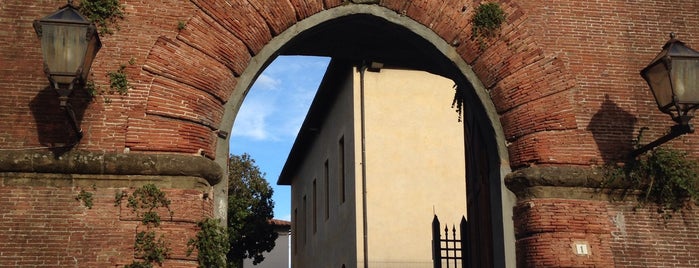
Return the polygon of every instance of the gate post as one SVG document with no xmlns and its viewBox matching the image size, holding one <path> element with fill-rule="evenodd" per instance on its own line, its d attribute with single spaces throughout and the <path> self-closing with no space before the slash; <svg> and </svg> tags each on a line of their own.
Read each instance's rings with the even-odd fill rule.
<svg viewBox="0 0 699 268">
<path fill-rule="evenodd" d="M 433 219 L 432 226 L 432 238 L 433 260 L 433 267 L 436 268 L 441 268 L 441 248 L 440 227 L 440 223 L 437 216 L 435 214 Z"/>
<path fill-rule="evenodd" d="M 463 215 L 460 223 L 460 227 L 461 255 L 461 259 L 462 267 L 466 268 L 470 267 L 470 263 L 468 261 L 471 259 L 469 255 L 470 253 L 470 244 L 468 241 L 468 223 L 464 216 Z"/>
</svg>

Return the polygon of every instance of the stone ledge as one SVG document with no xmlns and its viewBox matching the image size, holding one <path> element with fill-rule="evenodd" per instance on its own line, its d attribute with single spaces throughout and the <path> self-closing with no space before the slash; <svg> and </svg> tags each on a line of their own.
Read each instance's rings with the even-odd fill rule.
<svg viewBox="0 0 699 268">
<path fill-rule="evenodd" d="M 605 201 L 624 201 L 635 200 L 640 193 L 639 191 L 631 190 L 626 191 L 617 189 L 578 187 L 567 187 L 545 186 L 535 186 L 531 187 L 525 188 L 515 193 L 518 198 L 518 201 L 526 201 L 532 199 L 557 199 L 580 200 Z"/>
<path fill-rule="evenodd" d="M 0 172 L 0 187 L 82 187 L 88 189 L 93 187 L 100 188 L 135 188 L 151 183 L 163 188 L 170 189 L 191 189 L 206 192 L 210 191 L 210 186 L 208 182 L 200 177 L 186 176 L 119 175 L 74 174 L 34 173 L 14 172 Z"/>
<path fill-rule="evenodd" d="M 221 181 L 223 174 L 223 170 L 218 164 L 211 160 L 200 156 L 193 156 L 169 154 L 133 154 L 80 151 L 71 151 L 59 156 L 47 151 L 14 151 L 0 154 L 0 172 L 71 174 L 118 175 L 182 176 L 199 177 L 205 179 L 210 185 L 214 185 Z"/>
<path fill-rule="evenodd" d="M 565 198 L 576 199 L 599 200 L 608 198 L 608 194 L 601 190 L 600 186 L 604 179 L 600 169 L 592 167 L 568 166 L 535 166 L 514 171 L 505 177 L 505 183 L 507 187 L 515 193 L 519 200 L 535 198 Z"/>
</svg>

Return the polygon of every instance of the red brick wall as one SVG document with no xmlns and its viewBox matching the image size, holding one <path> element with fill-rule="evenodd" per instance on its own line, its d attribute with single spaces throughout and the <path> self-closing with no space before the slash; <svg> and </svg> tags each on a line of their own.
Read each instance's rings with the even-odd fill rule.
<svg viewBox="0 0 699 268">
<path fill-rule="evenodd" d="M 380 5 L 405 15 L 428 27 L 450 44 L 473 69 L 488 90 L 498 114 L 508 145 L 510 166 L 516 168 L 532 165 L 585 165 L 615 161 L 630 148 L 630 142 L 640 127 L 650 127 L 649 139 L 660 136 L 671 123 L 669 117 L 658 112 L 638 72 L 653 58 L 667 39 L 667 32 L 674 31 L 691 47 L 699 48 L 699 1 L 678 2 L 649 0 L 633 1 L 557 1 L 499 0 L 509 17 L 498 38 L 486 41 L 485 50 L 471 39 L 470 17 L 479 1 L 463 0 L 383 0 Z M 124 1 L 126 16 L 115 35 L 102 36 L 103 46 L 93 66 L 93 78 L 98 85 L 107 85 L 106 73 L 124 64 L 132 87 L 127 95 L 98 96 L 93 102 L 83 91 L 76 92 L 72 101 L 85 136 L 74 148 L 92 151 L 199 154 L 213 158 L 224 107 L 232 92 L 249 61 L 275 36 L 297 22 L 319 12 L 341 5 L 341 0 L 299 0 L 279 1 L 231 0 L 139 0 Z M 0 236 L 0 252 L 16 252 L 17 261 L 47 261 L 48 267 L 71 261 L 64 256 L 80 257 L 80 265 L 106 262 L 121 264 L 128 262 L 131 254 L 118 248 L 133 243 L 104 244 L 107 250 L 95 254 L 91 242 L 72 243 L 73 233 L 85 241 L 102 242 L 106 233 L 126 234 L 112 239 L 133 239 L 124 229 L 135 231 L 135 224 L 112 219 L 116 212 L 109 206 L 112 189 L 98 189 L 99 203 L 90 211 L 73 204 L 77 189 L 6 186 L 0 187 L 0 213 L 4 213 L 0 235 L 32 237 L 24 240 Z M 75 139 L 42 72 L 38 41 L 31 25 L 32 20 L 47 15 L 66 2 L 62 0 L 2 0 L 0 6 L 0 151 L 71 144 Z M 589 217 L 600 209 L 610 213 L 627 210 L 601 202 L 538 200 L 530 211 L 519 205 L 515 224 L 533 224 L 529 228 L 544 228 L 546 221 L 563 231 L 531 233 L 518 243 L 522 264 L 547 265 L 546 252 L 559 252 L 564 264 L 586 264 L 567 253 L 556 251 L 574 239 L 590 239 L 593 252 L 590 261 L 604 266 L 610 263 L 612 253 L 618 266 L 635 257 L 621 245 L 648 233 L 643 229 L 627 228 L 627 235 L 618 237 L 608 214 L 601 218 Z M 695 157 L 699 144 L 695 133 L 673 140 L 672 146 L 687 149 Z M 34 248 L 36 239 L 59 234 L 44 258 Z M 656 231 L 695 233 L 699 227 L 690 223 L 685 227 L 670 225 Z M 40 204 L 54 205 L 55 218 L 46 218 Z M 562 226 L 568 222 L 600 221 L 593 225 Z M 179 22 L 188 23 L 184 31 L 176 29 Z M 531 244 L 539 238 L 550 244 Z M 597 246 L 610 250 L 596 251 Z M 133 57 L 135 65 L 127 64 Z"/>
<path fill-rule="evenodd" d="M 610 247 L 612 226 L 608 216 L 607 202 L 558 199 L 536 199 L 518 203 L 514 210 L 517 256 L 517 267 L 614 267 L 613 254 Z M 590 255 L 579 255 L 575 248 L 576 244 L 587 244 Z"/>
<path fill-rule="evenodd" d="M 109 101 L 98 95 L 91 103 L 85 91 L 75 91 L 72 101 L 81 127 L 85 132 L 85 136 L 75 148 L 79 149 L 120 152 L 130 145 L 145 150 L 195 153 L 202 149 L 207 150 L 214 141 L 211 130 L 203 131 L 201 125 L 168 117 L 148 118 L 151 122 L 167 124 L 169 131 L 153 142 L 161 147 L 143 145 L 138 142 L 127 145 L 127 139 L 150 138 L 140 134 L 143 119 L 147 117 L 145 101 L 148 97 L 153 78 L 143 71 L 146 58 L 158 37 L 175 37 L 178 21 L 186 21 L 194 9 L 190 2 L 174 1 L 130 1 L 125 6 L 126 18 L 118 24 L 120 29 L 113 34 L 100 37 L 103 45 L 93 65 L 92 76 L 97 85 L 107 88 L 109 83 L 106 74 L 110 71 L 116 71 L 122 64 L 126 65 L 126 73 L 132 87 L 127 95 L 122 96 L 117 94 L 108 95 Z M 73 143 L 72 131 L 63 113 L 59 111 L 54 92 L 46 88 L 48 84 L 43 74 L 38 39 L 32 27 L 32 21 L 56 11 L 66 1 L 30 1 L 8 0 L 1 3 L 0 10 L 0 26 L 4 29 L 0 33 L 0 84 L 4 93 L 0 100 L 0 126 L 14 126 L 0 128 L 0 148 L 52 147 Z M 176 150 L 169 139 L 175 137 L 174 142 L 182 143 Z M 206 146 L 191 140 L 205 140 Z M 137 64 L 127 64 L 132 57 Z M 149 131 L 161 131 L 158 127 Z M 128 130 L 134 131 L 127 135 Z"/>
<path fill-rule="evenodd" d="M 134 261 L 134 244 L 136 233 L 145 228 L 126 205 L 125 199 L 120 206 L 115 206 L 115 196 L 118 191 L 133 192 L 133 188 L 56 187 L 0 185 L 0 236 L 0 267 L 121 267 Z M 165 267 L 196 267 L 196 255 L 186 256 L 186 245 L 188 240 L 196 235 L 196 222 L 206 217 L 211 217 L 212 206 L 211 199 L 203 199 L 202 191 L 169 189 L 163 190 L 172 202 L 171 208 L 174 213 L 172 219 L 161 214 L 163 222 L 156 232 L 164 236 L 171 249 L 171 259 L 165 263 Z M 81 190 L 93 193 L 93 205 L 91 209 L 84 206 L 81 201 L 75 200 Z"/>
<path fill-rule="evenodd" d="M 612 202 L 609 208 L 609 217 L 613 227 L 610 244 L 613 252 L 616 267 L 699 267 L 699 210 L 695 204 L 681 211 L 668 214 L 669 218 L 658 212 L 658 207 L 654 205 L 639 206 L 637 202 Z"/>
<path fill-rule="evenodd" d="M 640 205 L 635 201 L 618 202 L 614 201 L 573 200 L 549 198 L 545 199 L 533 199 L 521 202 L 514 208 L 515 227 L 517 242 L 517 267 L 696 267 L 699 263 L 699 214 L 695 205 L 683 210 L 666 214 L 658 213 L 658 205 L 650 204 Z M 590 255 L 580 255 L 575 252 L 575 244 L 587 244 Z"/>
<path fill-rule="evenodd" d="M 695 49 L 699 49 L 699 1 L 690 1 L 679 5 L 671 1 L 647 1 L 570 1 L 558 2 L 554 5 L 541 5 L 533 1 L 520 1 L 521 6 L 528 10 L 529 20 L 528 28 L 551 57 L 561 61 L 575 85 L 566 96 L 574 102 L 575 129 L 560 132 L 557 136 L 547 132 L 533 133 L 529 139 L 547 140 L 556 139 L 561 144 L 542 149 L 542 162 L 587 164 L 608 162 L 628 151 L 631 145 L 630 141 L 641 127 L 651 128 L 645 137 L 645 144 L 665 133 L 673 123 L 669 116 L 659 112 L 645 82 L 638 73 L 655 57 L 669 37 L 669 32 L 676 32 L 679 39 Z M 670 144 L 675 147 L 688 149 L 696 153 L 699 144 L 695 133 L 681 137 Z"/>
</svg>

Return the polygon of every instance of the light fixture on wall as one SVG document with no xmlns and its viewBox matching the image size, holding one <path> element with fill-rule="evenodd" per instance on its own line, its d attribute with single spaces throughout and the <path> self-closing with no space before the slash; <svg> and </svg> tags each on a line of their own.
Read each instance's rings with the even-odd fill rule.
<svg viewBox="0 0 699 268">
<path fill-rule="evenodd" d="M 677 124 L 671 127 L 670 133 L 632 152 L 630 156 L 635 157 L 655 147 L 681 135 L 694 132 L 694 128 L 690 122 L 694 115 L 695 110 L 699 107 L 699 52 L 688 47 L 682 42 L 675 38 L 675 34 L 671 32 L 669 41 L 664 45 L 662 50 L 650 64 L 641 71 L 641 76 L 646 80 L 657 103 L 659 110 L 670 115 Z"/>
<path fill-rule="evenodd" d="M 68 100 L 73 90 L 84 85 L 92 63 L 101 45 L 95 25 L 82 15 L 70 0 L 55 13 L 34 21 L 33 25 L 40 40 L 42 54 L 44 62 L 44 70 L 52 88 L 58 92 L 60 108 L 66 111 L 78 136 L 82 138 L 82 131 L 78 128 L 74 114 Z"/>
</svg>

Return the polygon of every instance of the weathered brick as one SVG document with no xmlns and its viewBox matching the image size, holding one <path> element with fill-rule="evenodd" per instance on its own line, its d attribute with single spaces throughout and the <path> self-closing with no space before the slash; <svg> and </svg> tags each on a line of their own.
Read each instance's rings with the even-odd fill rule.
<svg viewBox="0 0 699 268">
<path fill-rule="evenodd" d="M 211 129 L 202 125 L 190 122 L 153 115 L 142 118 L 131 118 L 129 121 L 129 127 L 126 138 L 126 146 L 134 151 L 167 152 L 175 152 L 191 154 L 201 154 L 213 158 L 213 153 L 216 137 Z"/>
<path fill-rule="evenodd" d="M 606 202 L 598 201 L 555 199 L 532 199 L 518 204 L 514 209 L 514 216 L 517 241 L 517 267 L 528 267 L 544 266 L 553 267 L 583 267 L 587 266 L 606 267 L 611 267 L 615 265 L 610 243 L 612 225 L 608 217 L 586 217 L 581 215 L 608 215 Z M 585 243 L 588 247 L 590 255 L 577 255 L 575 249 L 575 243 Z"/>
<path fill-rule="evenodd" d="M 0 248 L 4 254 L 0 261 L 0 266 L 58 267 L 79 265 L 88 267 L 113 266 L 122 266 L 131 262 L 134 258 L 133 245 L 136 233 L 144 227 L 137 221 L 121 220 L 118 215 L 121 208 L 114 205 L 116 192 L 124 190 L 115 188 L 32 187 L 12 188 L 2 187 L 0 193 L 9 198 L 0 200 L 0 216 L 3 220 L 0 224 L 0 228 L 11 231 L 0 232 Z M 190 190 L 165 189 L 166 195 L 173 202 L 172 209 L 176 215 L 198 211 L 199 215 L 183 216 L 174 216 L 175 222 L 164 219 L 162 227 L 157 232 L 164 235 L 175 255 L 183 265 L 195 266 L 194 257 L 185 257 L 187 240 L 196 232 L 195 222 L 211 215 L 200 210 L 203 202 L 212 203 L 201 199 L 201 192 Z M 91 209 L 84 206 L 76 197 L 81 189 L 93 194 L 93 205 Z M 199 204 L 182 205 L 184 200 L 191 200 Z"/>
<path fill-rule="evenodd" d="M 161 115 L 190 121 L 207 126 L 213 129 L 218 129 L 223 112 L 223 107 L 221 102 L 209 94 L 203 94 L 199 91 L 166 78 L 158 77 L 153 82 L 151 89 L 151 94 L 148 99 L 147 114 Z"/>
<path fill-rule="evenodd" d="M 257 54 L 262 48 L 272 37 L 270 30 L 263 16 L 247 1 L 199 0 L 194 0 L 193 2 L 209 15 L 219 22 L 228 30 L 232 32 L 241 40 L 246 44 L 248 48 L 253 54 Z"/>
<path fill-rule="evenodd" d="M 263 16 L 270 27 L 273 35 L 278 35 L 296 22 L 296 14 L 293 7 L 290 2 L 286 1 L 250 1 L 250 4 Z"/>
<path fill-rule="evenodd" d="M 344 0 L 323 0 L 324 6 L 325 4 L 325 9 L 329 9 L 334 7 L 342 5 L 344 2 Z M 313 1 L 309 1 L 307 2 L 311 2 Z"/>
<path fill-rule="evenodd" d="M 187 23 L 185 27 L 176 38 L 206 54 L 227 66 L 236 76 L 241 75 L 244 71 L 251 56 L 247 48 L 243 42 L 226 29 L 218 22 L 200 10 Z"/>
<path fill-rule="evenodd" d="M 299 21 L 304 19 L 310 16 L 323 10 L 324 6 L 323 0 L 291 0 L 289 1 L 296 11 L 296 17 Z"/>
</svg>

